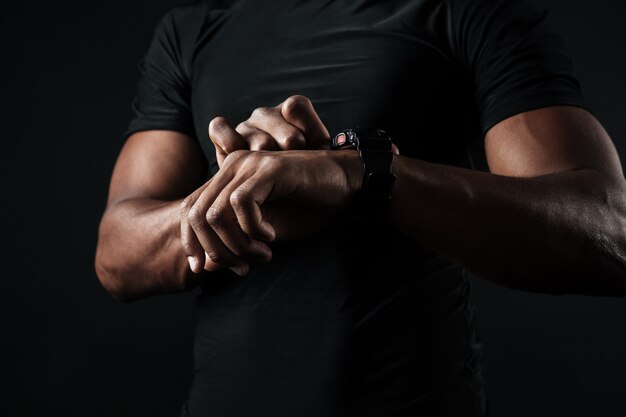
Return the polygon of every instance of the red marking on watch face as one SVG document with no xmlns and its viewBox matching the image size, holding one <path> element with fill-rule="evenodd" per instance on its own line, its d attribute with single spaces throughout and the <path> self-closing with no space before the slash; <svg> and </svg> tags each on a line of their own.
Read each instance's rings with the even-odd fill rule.
<svg viewBox="0 0 626 417">
<path fill-rule="evenodd" d="M 336 144 L 339 146 L 344 145 L 346 142 L 346 136 L 344 133 L 340 133 L 342 134 L 337 135 L 336 140 Z"/>
</svg>

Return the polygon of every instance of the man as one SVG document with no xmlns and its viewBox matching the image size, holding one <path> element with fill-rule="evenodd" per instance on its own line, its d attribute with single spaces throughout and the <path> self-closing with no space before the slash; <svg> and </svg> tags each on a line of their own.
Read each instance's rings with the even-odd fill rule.
<svg viewBox="0 0 626 417">
<path fill-rule="evenodd" d="M 204 1 L 171 10 L 160 23 L 143 61 L 133 117 L 111 179 L 108 204 L 101 222 L 96 267 L 101 283 L 122 302 L 199 287 L 194 381 L 183 412 L 193 416 L 485 416 L 487 409 L 473 309 L 469 296 L 468 272 L 506 287 L 535 292 L 622 296 L 626 293 L 626 208 L 623 170 L 609 136 L 585 105 L 566 50 L 547 25 L 546 14 L 514 1 L 429 0 L 406 2 L 280 2 Z"/>
</svg>

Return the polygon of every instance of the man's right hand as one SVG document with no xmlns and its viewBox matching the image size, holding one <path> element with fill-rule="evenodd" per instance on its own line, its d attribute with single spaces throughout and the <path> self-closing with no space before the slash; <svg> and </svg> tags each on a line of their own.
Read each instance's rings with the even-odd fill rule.
<svg viewBox="0 0 626 417">
<path fill-rule="evenodd" d="M 233 128 L 224 117 L 215 117 L 209 124 L 209 137 L 215 146 L 218 165 L 221 167 L 226 156 L 237 150 L 266 150 L 329 149 L 330 134 L 320 119 L 308 98 L 296 95 L 291 96 L 275 107 L 264 107 L 254 110 L 250 118 Z M 266 242 L 250 237 L 243 238 L 242 230 L 222 230 L 212 225 L 211 209 L 207 210 L 199 200 L 206 187 L 210 184 L 210 180 L 186 198 L 181 205 L 180 215 L 181 223 L 181 239 L 192 271 L 199 272 L 203 269 L 213 271 L 228 267 L 239 275 L 245 275 L 249 267 L 248 260 L 269 261 L 272 253 Z M 329 215 L 316 209 L 285 201 L 278 201 L 264 206 L 262 212 L 263 217 L 270 219 L 275 228 L 277 240 L 294 240 L 306 237 L 317 231 L 328 222 Z M 232 247 L 227 244 L 230 240 L 221 238 L 225 234 L 235 234 L 241 238 L 235 240 L 248 242 L 245 247 Z"/>
</svg>

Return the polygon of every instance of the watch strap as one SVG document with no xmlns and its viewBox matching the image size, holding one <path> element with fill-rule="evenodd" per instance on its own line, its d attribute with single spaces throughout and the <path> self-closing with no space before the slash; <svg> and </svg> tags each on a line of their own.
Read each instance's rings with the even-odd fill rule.
<svg viewBox="0 0 626 417">
<path fill-rule="evenodd" d="M 361 189 L 356 194 L 352 205 L 347 212 L 350 217 L 374 217 L 380 215 L 386 210 L 391 198 L 391 190 L 396 178 L 391 169 L 393 160 L 392 141 L 388 134 L 382 129 L 366 127 L 359 127 L 344 130 L 334 137 L 330 149 L 343 149 L 350 147 L 357 149 L 363 162 L 364 172 Z"/>
</svg>

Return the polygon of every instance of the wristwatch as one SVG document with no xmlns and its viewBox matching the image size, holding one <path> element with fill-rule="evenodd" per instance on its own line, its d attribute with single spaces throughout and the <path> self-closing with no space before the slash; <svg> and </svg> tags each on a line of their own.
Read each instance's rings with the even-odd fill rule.
<svg viewBox="0 0 626 417">
<path fill-rule="evenodd" d="M 391 199 L 391 190 L 396 178 L 391 168 L 393 159 L 392 140 L 386 131 L 377 127 L 357 126 L 358 127 L 343 130 L 334 136 L 331 145 L 331 150 L 345 149 L 351 147 L 357 149 L 364 165 L 364 173 L 362 185 L 355 198 L 352 205 L 348 210 L 348 216 L 355 217 L 375 217 L 384 213 Z"/>
</svg>

